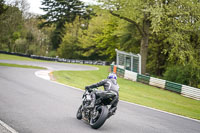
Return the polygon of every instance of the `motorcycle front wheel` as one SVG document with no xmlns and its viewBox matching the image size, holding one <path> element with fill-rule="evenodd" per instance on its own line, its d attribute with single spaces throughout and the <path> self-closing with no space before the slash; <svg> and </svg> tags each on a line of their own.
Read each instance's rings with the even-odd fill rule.
<svg viewBox="0 0 200 133">
<path fill-rule="evenodd" d="M 90 120 L 90 126 L 95 129 L 97 129 L 101 127 L 103 125 L 107 118 L 109 110 L 108 112 L 108 110 L 107 106 L 101 106 L 99 107 L 98 107 L 95 113 L 97 115 L 92 115 L 91 119 Z"/>
<path fill-rule="evenodd" d="M 81 104 L 77 112 L 76 116 L 78 120 L 81 120 L 82 118 L 82 113 L 81 108 L 82 110 L 82 106 Z"/>
</svg>

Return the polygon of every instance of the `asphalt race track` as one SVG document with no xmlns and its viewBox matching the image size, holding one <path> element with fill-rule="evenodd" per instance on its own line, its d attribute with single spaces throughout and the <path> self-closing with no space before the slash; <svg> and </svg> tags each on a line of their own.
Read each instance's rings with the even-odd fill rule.
<svg viewBox="0 0 200 133">
<path fill-rule="evenodd" d="M 105 124 L 100 129 L 96 130 L 92 129 L 86 122 L 76 119 L 76 112 L 81 102 L 81 98 L 83 91 L 75 89 L 46 80 L 40 78 L 35 76 L 36 69 L 30 69 L 7 67 L 0 67 L 0 119 L 18 132 L 21 133 L 93 133 L 97 132 L 106 133 L 200 133 L 200 122 L 182 117 L 177 116 L 136 105 L 120 101 L 116 115 L 107 120 Z M 94 70 L 97 68 L 70 64 L 56 63 L 37 63 L 41 66 L 45 66 L 54 70 Z M 17 61 L 17 63 L 26 64 L 26 61 Z M 10 61 L 0 60 L 0 62 L 8 62 Z M 33 62 L 29 62 L 31 64 L 36 64 Z"/>
</svg>

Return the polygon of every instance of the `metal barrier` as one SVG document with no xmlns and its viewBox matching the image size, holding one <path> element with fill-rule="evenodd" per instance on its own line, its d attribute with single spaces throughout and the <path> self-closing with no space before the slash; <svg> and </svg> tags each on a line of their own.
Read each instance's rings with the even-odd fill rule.
<svg viewBox="0 0 200 133">
<path fill-rule="evenodd" d="M 35 55 L 31 55 L 20 53 L 8 52 L 4 51 L 0 51 L 0 53 L 4 54 L 15 55 L 19 56 L 28 57 L 30 58 L 43 60 L 50 61 L 55 61 L 59 62 L 72 63 L 85 64 L 100 65 L 104 65 L 102 66 L 109 65 L 110 65 L 110 62 L 104 61 L 87 60 L 83 60 L 71 59 L 60 58 L 52 57 L 41 56 Z"/>
<path fill-rule="evenodd" d="M 179 93 L 181 93 L 182 85 L 180 84 L 168 81 L 166 81 L 165 89 L 168 90 Z"/>
<path fill-rule="evenodd" d="M 140 82 L 147 84 L 149 84 L 150 78 L 149 76 L 138 74 L 137 77 L 137 81 Z"/>
<path fill-rule="evenodd" d="M 114 72 L 114 68 L 116 68 L 117 75 L 126 79 L 143 83 L 151 85 L 157 87 L 161 88 L 174 92 L 178 93 L 186 97 L 192 98 L 198 100 L 200 100 L 200 89 L 176 83 L 168 81 L 165 80 L 152 77 L 140 74 L 127 70 L 121 68 L 121 66 L 118 67 L 118 66 L 111 65 L 111 69 L 110 67 L 111 72 Z"/>
</svg>

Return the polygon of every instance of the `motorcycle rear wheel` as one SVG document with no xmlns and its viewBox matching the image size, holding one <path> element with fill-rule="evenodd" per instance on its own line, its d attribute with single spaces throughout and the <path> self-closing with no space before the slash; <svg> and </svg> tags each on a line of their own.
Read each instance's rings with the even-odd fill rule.
<svg viewBox="0 0 200 133">
<path fill-rule="evenodd" d="M 103 125 L 107 118 L 108 112 L 109 112 L 107 106 L 101 106 L 97 108 L 98 115 L 96 116 L 91 117 L 90 122 L 90 126 L 95 129 L 97 129 L 101 127 Z"/>
</svg>

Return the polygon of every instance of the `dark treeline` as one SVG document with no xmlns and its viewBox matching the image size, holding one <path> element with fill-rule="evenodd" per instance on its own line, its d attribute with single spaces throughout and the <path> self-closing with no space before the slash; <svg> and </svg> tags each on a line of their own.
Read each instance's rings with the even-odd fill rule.
<svg viewBox="0 0 200 133">
<path fill-rule="evenodd" d="M 50 56 L 58 56 L 62 58 L 99 60 L 110 61 L 115 61 L 116 56 L 115 49 L 123 50 L 127 52 L 140 53 L 142 57 L 142 74 L 148 73 L 154 76 L 164 78 L 168 80 L 197 87 L 200 83 L 200 35 L 200 2 L 197 0 L 98 0 L 102 4 L 92 5 L 87 5 L 79 0 L 42 0 L 42 8 L 46 13 L 43 15 L 35 15 L 27 12 L 28 5 L 25 0 L 17 0 L 11 3 L 7 3 L 3 0 L 0 0 L 0 50 L 30 54 Z"/>
</svg>

